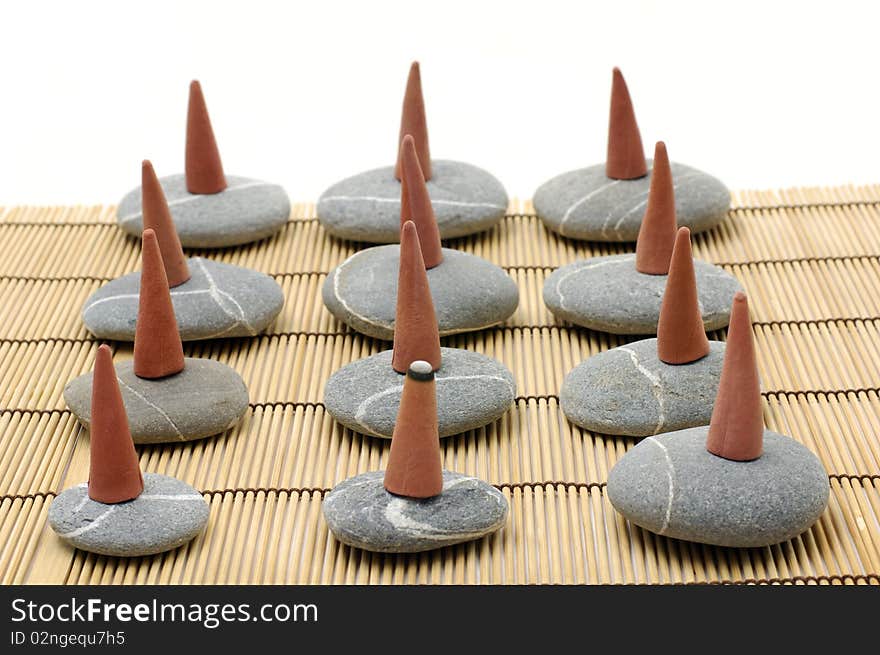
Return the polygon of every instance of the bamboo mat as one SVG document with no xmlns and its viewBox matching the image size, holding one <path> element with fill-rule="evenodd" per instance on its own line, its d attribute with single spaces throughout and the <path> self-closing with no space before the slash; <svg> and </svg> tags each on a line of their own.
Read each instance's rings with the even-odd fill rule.
<svg viewBox="0 0 880 655">
<path fill-rule="evenodd" d="M 283 232 L 268 241 L 228 250 L 198 253 L 270 273 L 284 288 L 287 305 L 264 336 L 185 345 L 186 355 L 217 358 L 236 368 L 248 382 L 252 404 L 241 424 L 220 436 L 186 445 L 140 447 L 142 469 L 177 476 L 202 491 L 212 510 L 207 532 L 185 547 L 159 556 L 124 560 L 85 554 L 63 545 L 46 525 L 47 508 L 58 491 L 87 479 L 89 438 L 63 404 L 62 389 L 68 380 L 91 369 L 97 345 L 83 327 L 78 313 L 85 299 L 105 281 L 139 268 L 139 244 L 114 226 L 114 207 L 0 207 L 0 445 L 0 583 L 435 583 L 446 584 L 743 582 L 797 584 L 880 584 L 880 216 L 880 186 L 734 193 L 730 221 L 694 239 L 695 254 L 737 275 L 750 294 L 767 426 L 799 439 L 819 456 L 831 477 L 830 507 L 810 531 L 786 543 L 759 549 L 721 549 L 655 536 L 621 520 L 604 496 L 608 470 L 636 441 L 589 433 L 567 423 L 559 408 L 558 393 L 564 374 L 585 357 L 625 341 L 557 322 L 540 300 L 543 281 L 554 268 L 575 259 L 632 250 L 632 245 L 580 243 L 559 238 L 543 229 L 529 202 L 512 202 L 508 216 L 493 231 L 447 244 L 482 256 L 504 267 L 520 287 L 520 307 L 504 326 L 443 341 L 496 356 L 516 374 L 516 406 L 495 425 L 442 441 L 445 468 L 479 476 L 498 486 L 512 503 L 509 525 L 491 538 L 426 554 L 405 556 L 373 555 L 340 545 L 329 534 L 320 514 L 321 498 L 334 484 L 354 474 L 384 467 L 390 444 L 337 426 L 321 405 L 323 383 L 339 366 L 390 346 L 353 333 L 323 310 L 319 291 L 328 271 L 363 245 L 326 238 L 314 217 L 314 205 L 296 205 Z M 117 359 L 131 356 L 130 345 L 114 344 Z"/>
</svg>

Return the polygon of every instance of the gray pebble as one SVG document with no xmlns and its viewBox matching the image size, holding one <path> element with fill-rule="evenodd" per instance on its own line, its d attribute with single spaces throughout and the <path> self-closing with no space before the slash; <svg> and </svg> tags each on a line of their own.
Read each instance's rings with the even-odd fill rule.
<svg viewBox="0 0 880 655">
<path fill-rule="evenodd" d="M 394 167 L 389 166 L 368 171 L 345 179 L 328 188 L 318 199 L 317 214 L 320 222 L 331 235 L 341 238 L 374 243 L 398 243 L 400 233 L 400 202 L 401 184 L 394 176 Z M 502 219 L 508 206 L 508 198 L 505 190 L 499 181 L 485 170 L 462 162 L 443 160 L 432 160 L 433 177 L 426 183 L 442 238 L 460 237 L 490 229 Z"/>
<path fill-rule="evenodd" d="M 545 281 L 543 292 L 544 302 L 553 314 L 563 320 L 595 330 L 616 334 L 655 334 L 667 278 L 667 275 L 651 275 L 638 272 L 635 267 L 635 254 L 625 254 L 580 260 L 556 269 Z M 731 305 L 734 294 L 743 289 L 737 279 L 719 267 L 700 260 L 694 260 L 696 280 L 705 329 L 710 332 L 728 325 Z"/>
<path fill-rule="evenodd" d="M 139 444 L 188 441 L 203 438 L 226 431 L 238 422 L 248 408 L 249 395 L 243 381 L 236 371 L 220 362 L 207 359 L 185 358 L 185 369 L 178 374 L 157 380 L 138 378 L 133 371 L 133 359 L 116 364 L 116 370 L 133 440 Z M 64 389 L 64 398 L 71 410 L 87 428 L 90 422 L 92 382 L 93 373 L 89 372 L 71 381 Z"/>
<path fill-rule="evenodd" d="M 515 311 L 519 301 L 518 289 L 514 281 L 499 267 L 483 259 L 464 252 L 443 248 L 444 261 L 427 271 L 435 311 L 441 336 L 482 329 L 503 322 Z M 395 244 L 370 248 L 357 252 L 328 274 L 322 290 L 324 304 L 334 316 L 357 331 L 378 339 L 393 340 L 396 306 L 400 246 Z"/>
<path fill-rule="evenodd" d="M 54 499 L 48 513 L 49 524 L 60 538 L 75 548 L 102 555 L 132 557 L 156 554 L 176 548 L 192 540 L 204 529 L 209 517 L 209 507 L 200 493 L 182 481 L 164 475 L 144 473 L 144 492 L 137 499 L 117 504 L 106 504 L 89 499 L 86 483 L 65 490 Z"/>
<path fill-rule="evenodd" d="M 201 258 L 189 258 L 188 262 L 191 278 L 186 282 L 171 289 L 172 300 L 182 341 L 256 335 L 265 329 L 281 311 L 284 301 L 282 289 L 275 280 L 265 274 L 245 268 Z M 138 311 L 140 278 L 140 270 L 123 276 L 104 285 L 88 298 L 82 310 L 82 317 L 87 329 L 99 338 L 133 342 Z"/>
<path fill-rule="evenodd" d="M 617 511 L 630 521 L 652 532 L 674 538 L 721 546 L 756 547 L 771 545 L 791 539 L 809 528 L 825 510 L 829 496 L 829 479 L 821 463 L 811 451 L 791 438 L 764 430 L 764 453 L 760 458 L 747 462 L 732 461 L 710 454 L 705 447 L 708 425 L 647 438 L 629 451 L 610 472 L 607 487 L 608 498 Z"/>
<path fill-rule="evenodd" d="M 609 350 L 590 357 L 571 371 L 565 378 L 560 393 L 561 408 L 568 419 L 579 426 L 596 433 L 640 437 L 702 425 L 709 423 L 717 392 L 723 361 L 725 346 L 723 342 L 711 341 L 709 355 L 689 364 L 679 365 L 666 364 L 657 357 L 657 339 L 647 339 Z"/>
<path fill-rule="evenodd" d="M 500 529 L 506 521 L 508 513 L 508 503 L 502 493 L 484 481 L 452 472 L 443 471 L 444 487 L 440 495 L 427 499 L 415 499 L 397 496 L 386 491 L 383 485 L 384 471 L 374 471 L 345 480 L 334 488 L 323 501 L 322 508 L 325 519 L 331 531 L 338 540 L 350 546 L 374 552 L 393 553 L 407 553 L 422 552 L 477 539 Z"/>
<path fill-rule="evenodd" d="M 509 409 L 515 398 L 515 382 L 511 373 L 499 362 L 482 354 L 463 349 L 441 348 L 442 364 L 436 375 L 436 386 L 440 437 L 446 437 L 484 426 L 498 419 Z M 399 407 L 405 375 L 397 373 L 391 366 L 393 351 L 388 350 L 346 365 L 332 375 L 325 386 L 324 401 L 327 411 L 338 421 L 356 432 L 391 439 Z"/>
<path fill-rule="evenodd" d="M 226 176 L 227 189 L 215 194 L 191 194 L 187 191 L 184 174 L 178 174 L 159 178 L 182 245 L 189 248 L 213 248 L 233 246 L 253 242 L 274 234 L 286 224 L 290 214 L 290 202 L 284 189 L 278 185 L 238 176 Z M 117 220 L 121 230 L 140 239 L 143 229 L 141 198 L 141 187 L 131 190 L 120 202 L 117 211 Z"/>
<path fill-rule="evenodd" d="M 591 241 L 622 242 L 636 241 L 645 210 L 650 185 L 652 160 L 648 159 L 649 173 L 644 177 L 632 180 L 613 180 L 605 176 L 605 163 L 562 174 L 546 182 L 535 192 L 533 201 L 536 212 L 549 229 L 566 237 Z M 688 226 L 694 234 L 717 226 L 727 215 L 730 205 L 730 192 L 718 179 L 691 167 L 671 162 L 674 185 L 678 226 Z"/>
</svg>

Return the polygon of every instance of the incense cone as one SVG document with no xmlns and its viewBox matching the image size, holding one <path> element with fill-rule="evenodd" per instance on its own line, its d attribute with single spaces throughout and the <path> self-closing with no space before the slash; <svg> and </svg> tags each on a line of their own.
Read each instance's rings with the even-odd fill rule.
<svg viewBox="0 0 880 655">
<path fill-rule="evenodd" d="M 441 263 L 443 258 L 440 233 L 418 157 L 413 137 L 408 134 L 403 138 L 401 149 L 401 229 L 408 220 L 414 221 L 417 230 L 423 258 L 426 268 L 430 269 Z"/>
<path fill-rule="evenodd" d="M 631 100 L 626 83 L 619 69 L 615 67 L 613 72 L 606 167 L 606 176 L 612 179 L 634 179 L 647 175 L 647 166 L 640 134 Z"/>
<path fill-rule="evenodd" d="M 184 359 L 181 341 L 158 241 L 155 232 L 151 229 L 146 229 L 143 234 L 142 266 L 139 296 L 139 306 L 134 343 L 134 373 L 140 378 L 161 378 L 181 372 L 184 367 Z"/>
<path fill-rule="evenodd" d="M 134 499 L 143 492 L 143 479 L 129 429 L 127 418 L 109 346 L 103 344 L 98 351 L 94 368 L 92 392 L 90 435 L 90 468 L 88 486 L 88 495 L 93 500 L 104 503 L 118 503 Z"/>
<path fill-rule="evenodd" d="M 411 221 L 406 221 L 401 232 L 400 255 L 392 366 L 397 373 L 406 373 L 412 363 L 417 360 L 427 360 L 435 372 L 441 365 L 439 330 L 427 275 L 419 243 L 419 238 L 415 224 Z"/>
<path fill-rule="evenodd" d="M 676 221 L 675 202 L 673 181 L 665 145 L 662 141 L 656 143 L 653 169 L 646 209 L 639 231 L 636 249 L 636 269 L 641 273 L 657 275 L 665 275 L 669 272 L 670 259 L 676 238 Z"/>
<path fill-rule="evenodd" d="M 443 486 L 442 464 L 439 443 L 436 391 L 432 365 L 425 361 L 416 360 L 409 368 L 405 380 L 398 414 L 393 434 L 390 455 L 384 478 L 384 488 L 394 494 L 414 498 L 430 498 L 441 493 Z"/>
<path fill-rule="evenodd" d="M 156 232 L 169 286 L 173 288 L 185 282 L 191 277 L 176 228 L 173 222 L 163 190 L 150 161 L 145 159 L 142 163 L 142 213 L 144 229 L 152 229 Z"/>
<path fill-rule="evenodd" d="M 413 62 L 410 69 L 403 104 L 398 143 L 399 147 L 397 162 L 395 168 L 395 176 L 398 180 L 402 179 L 402 143 L 405 135 L 412 135 L 418 155 L 420 164 L 425 180 L 431 179 L 432 173 L 425 108 L 420 76 L 420 70 L 418 62 Z"/>
<path fill-rule="evenodd" d="M 189 103 L 187 121 L 185 168 L 186 182 L 188 191 L 193 194 L 213 194 L 224 190 L 227 185 L 219 153 L 201 87 L 198 81 L 193 80 L 190 85 Z"/>
<path fill-rule="evenodd" d="M 677 233 L 659 317 L 657 337 L 657 350 L 659 359 L 668 364 L 685 364 L 693 362 L 707 355 L 710 349 L 704 326 L 700 309 L 690 239 L 690 230 L 686 227 L 681 227 Z"/>
<path fill-rule="evenodd" d="M 711 453 L 730 460 L 743 461 L 754 460 L 762 455 L 764 429 L 758 373 L 747 299 L 744 293 L 738 292 L 734 298 L 722 371 L 708 433 L 706 447 Z"/>
</svg>

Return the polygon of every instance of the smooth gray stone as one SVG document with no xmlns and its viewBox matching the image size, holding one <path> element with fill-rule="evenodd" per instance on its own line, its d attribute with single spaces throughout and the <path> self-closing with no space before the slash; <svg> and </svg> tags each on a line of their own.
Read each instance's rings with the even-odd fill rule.
<svg viewBox="0 0 880 655">
<path fill-rule="evenodd" d="M 336 237 L 374 243 L 398 243 L 400 233 L 400 202 L 401 184 L 394 176 L 394 166 L 389 166 L 368 171 L 345 179 L 329 187 L 318 199 L 317 212 L 319 220 L 327 232 Z M 507 193 L 499 181 L 485 170 L 462 162 L 443 160 L 432 160 L 433 177 L 426 183 L 442 238 L 452 238 L 464 236 L 490 229 L 502 219 L 508 206 Z"/>
<path fill-rule="evenodd" d="M 507 412 L 515 398 L 515 382 L 511 373 L 498 361 L 482 354 L 462 349 L 442 348 L 441 368 L 435 373 L 440 437 L 446 437 L 478 428 L 493 422 Z M 397 373 L 391 366 L 393 351 L 388 350 L 344 366 L 332 375 L 325 386 L 324 403 L 327 410 L 336 420 L 356 432 L 384 438 L 391 438 L 398 413 L 405 375 Z"/>
<path fill-rule="evenodd" d="M 544 302 L 553 314 L 563 320 L 595 330 L 616 334 L 656 334 L 662 300 L 668 275 L 645 275 L 635 269 L 635 254 L 625 254 L 580 260 L 556 269 L 546 280 L 543 289 Z M 699 300 L 706 332 L 719 329 L 728 325 L 733 296 L 743 288 L 736 278 L 717 266 L 695 259 L 694 264 Z"/>
<path fill-rule="evenodd" d="M 652 160 L 648 159 L 649 172 L 646 176 L 632 180 L 613 180 L 605 176 L 605 163 L 564 173 L 544 183 L 534 194 L 533 202 L 536 212 L 550 230 L 569 238 L 594 241 L 625 242 L 636 241 L 644 213 L 650 185 Z M 671 162 L 674 183 L 677 219 L 678 226 L 688 226 L 693 234 L 714 228 L 726 217 L 730 206 L 730 191 L 717 178 L 685 165 Z"/>
<path fill-rule="evenodd" d="M 139 444 L 188 441 L 203 438 L 226 431 L 239 422 L 248 407 L 249 398 L 247 388 L 237 372 L 223 363 L 207 359 L 185 358 L 185 369 L 178 374 L 157 380 L 138 378 L 133 371 L 133 359 L 116 364 L 116 370 L 133 440 Z M 64 389 L 64 398 L 69 408 L 88 429 L 90 422 L 93 372 L 89 372 L 71 381 Z"/>
<path fill-rule="evenodd" d="M 443 471 L 444 489 L 438 496 L 427 499 L 415 499 L 394 495 L 383 489 L 384 471 L 373 471 L 350 478 L 337 485 L 326 497 L 322 504 L 323 513 L 330 530 L 338 540 L 350 546 L 374 552 L 393 553 L 409 553 L 422 552 L 477 539 L 500 529 L 506 521 L 508 513 L 508 503 L 502 493 L 482 480 L 447 471 Z"/>
<path fill-rule="evenodd" d="M 689 364 L 672 365 L 662 362 L 657 355 L 657 339 L 647 339 L 609 350 L 590 357 L 572 370 L 565 378 L 560 393 L 561 407 L 567 418 L 577 425 L 593 432 L 604 434 L 640 437 L 702 425 L 710 422 L 722 368 L 725 346 L 724 342 L 710 341 L 709 355 Z"/>
<path fill-rule="evenodd" d="M 516 284 L 501 268 L 483 259 L 464 252 L 443 248 L 444 261 L 427 271 L 433 302 L 441 336 L 482 329 L 505 321 L 517 308 L 519 296 Z M 356 253 L 330 272 L 323 286 L 322 293 L 324 304 L 334 316 L 357 331 L 378 339 L 393 340 L 396 306 L 400 246 L 396 244 L 369 248 Z"/>
<path fill-rule="evenodd" d="M 765 429 L 763 455 L 756 460 L 745 462 L 732 461 L 710 454 L 705 447 L 708 425 L 649 437 L 630 450 L 610 472 L 607 487 L 608 498 L 617 511 L 630 521 L 654 533 L 675 538 L 721 546 L 756 547 L 771 545 L 788 540 L 807 530 L 825 510 L 829 495 L 829 478 L 821 463 L 809 449 L 789 437 Z"/>
<path fill-rule="evenodd" d="M 253 242 L 270 236 L 285 226 L 290 214 L 290 202 L 284 189 L 278 185 L 247 178 L 227 175 L 227 189 L 215 194 L 192 194 L 188 192 L 183 173 L 159 178 L 182 245 L 191 248 L 215 248 L 233 246 Z M 117 220 L 120 228 L 130 235 L 141 238 L 143 229 L 140 185 L 131 191 L 121 200 L 117 209 Z"/>
<path fill-rule="evenodd" d="M 176 548 L 192 540 L 204 529 L 209 517 L 209 507 L 199 492 L 180 480 L 159 474 L 144 473 L 144 492 L 137 499 L 117 504 L 106 504 L 89 499 L 86 483 L 67 489 L 56 497 L 49 508 L 48 519 L 50 525 L 60 538 L 75 548 L 102 555 L 132 557 L 156 554 Z"/>
<path fill-rule="evenodd" d="M 282 309 L 284 301 L 282 289 L 271 277 L 253 270 L 202 258 L 188 258 L 191 279 L 171 289 L 172 301 L 182 341 L 257 335 L 267 327 Z M 87 329 L 99 338 L 126 341 L 134 341 L 139 300 L 140 270 L 111 281 L 101 287 L 88 298 L 82 310 L 82 317 Z"/>
</svg>

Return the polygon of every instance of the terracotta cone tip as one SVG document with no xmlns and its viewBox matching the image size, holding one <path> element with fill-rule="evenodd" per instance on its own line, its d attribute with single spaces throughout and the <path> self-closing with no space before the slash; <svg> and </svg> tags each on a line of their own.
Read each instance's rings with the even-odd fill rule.
<svg viewBox="0 0 880 655">
<path fill-rule="evenodd" d="M 420 164 L 425 180 L 431 180 L 432 172 L 425 107 L 421 83 L 419 63 L 415 60 L 411 65 L 407 82 L 403 103 L 398 142 L 398 151 L 397 162 L 395 166 L 395 176 L 398 180 L 402 180 L 402 143 L 405 136 L 409 134 L 413 137 Z"/>
<path fill-rule="evenodd" d="M 761 399 L 756 357 L 746 295 L 739 291 L 734 298 L 729 327 L 724 360 L 719 386 L 709 428 L 706 447 L 711 453 L 730 460 L 743 461 L 754 460 L 762 455 L 764 426 L 762 414 Z"/>
<path fill-rule="evenodd" d="M 180 336 L 157 237 L 154 230 L 148 229 L 143 232 L 142 245 L 142 266 L 139 296 L 139 305 L 134 344 L 134 373 L 139 377 L 152 379 L 165 377 L 182 371 L 185 364 Z"/>
<path fill-rule="evenodd" d="M 642 142 L 631 99 L 626 83 L 620 70 L 615 67 L 613 71 L 606 165 L 606 176 L 613 179 L 633 179 L 645 176 L 648 172 Z"/>
<path fill-rule="evenodd" d="M 132 500 L 143 492 L 143 479 L 132 439 L 109 345 L 102 345 L 98 351 L 94 367 L 92 389 L 90 435 L 90 468 L 88 486 L 88 495 L 93 500 L 104 503 L 118 503 Z"/>
<path fill-rule="evenodd" d="M 665 144 L 657 141 L 652 175 L 646 209 L 639 231 L 636 248 L 636 268 L 641 273 L 657 275 L 668 274 L 673 247 L 676 239 L 676 219 L 674 185 Z"/>
<path fill-rule="evenodd" d="M 440 233 L 426 184 L 417 155 L 415 142 L 412 136 L 407 133 L 402 141 L 401 160 L 401 229 L 408 220 L 414 221 L 418 234 L 422 254 L 426 268 L 430 269 L 440 264 L 443 258 Z"/>
<path fill-rule="evenodd" d="M 672 254 L 668 277 L 661 306 L 657 336 L 658 358 L 668 364 L 688 364 L 708 355 L 710 348 L 700 309 L 690 238 L 690 230 L 685 226 L 678 230 Z"/>
<path fill-rule="evenodd" d="M 227 187 L 227 183 L 210 119 L 199 81 L 193 80 L 190 85 L 187 120 L 185 166 L 185 177 L 188 191 L 193 194 L 213 194 L 222 191 Z"/>
<path fill-rule="evenodd" d="M 441 356 L 439 331 L 429 284 L 420 246 L 418 233 L 414 221 L 406 221 L 401 232 L 400 257 L 395 325 L 392 362 L 393 369 L 399 373 L 406 373 L 413 361 L 422 360 L 429 362 L 433 370 L 438 370 L 441 365 Z"/>
<path fill-rule="evenodd" d="M 167 278 L 169 286 L 173 288 L 189 280 L 191 276 L 185 256 L 161 185 L 152 165 L 149 160 L 142 160 L 142 212 L 144 229 L 153 229 L 157 235 Z"/>
<path fill-rule="evenodd" d="M 417 360 L 410 365 L 405 380 L 384 480 L 384 488 L 393 494 L 413 498 L 429 498 L 440 494 L 443 487 L 442 464 L 439 440 L 435 379 L 431 363 Z"/>
</svg>

